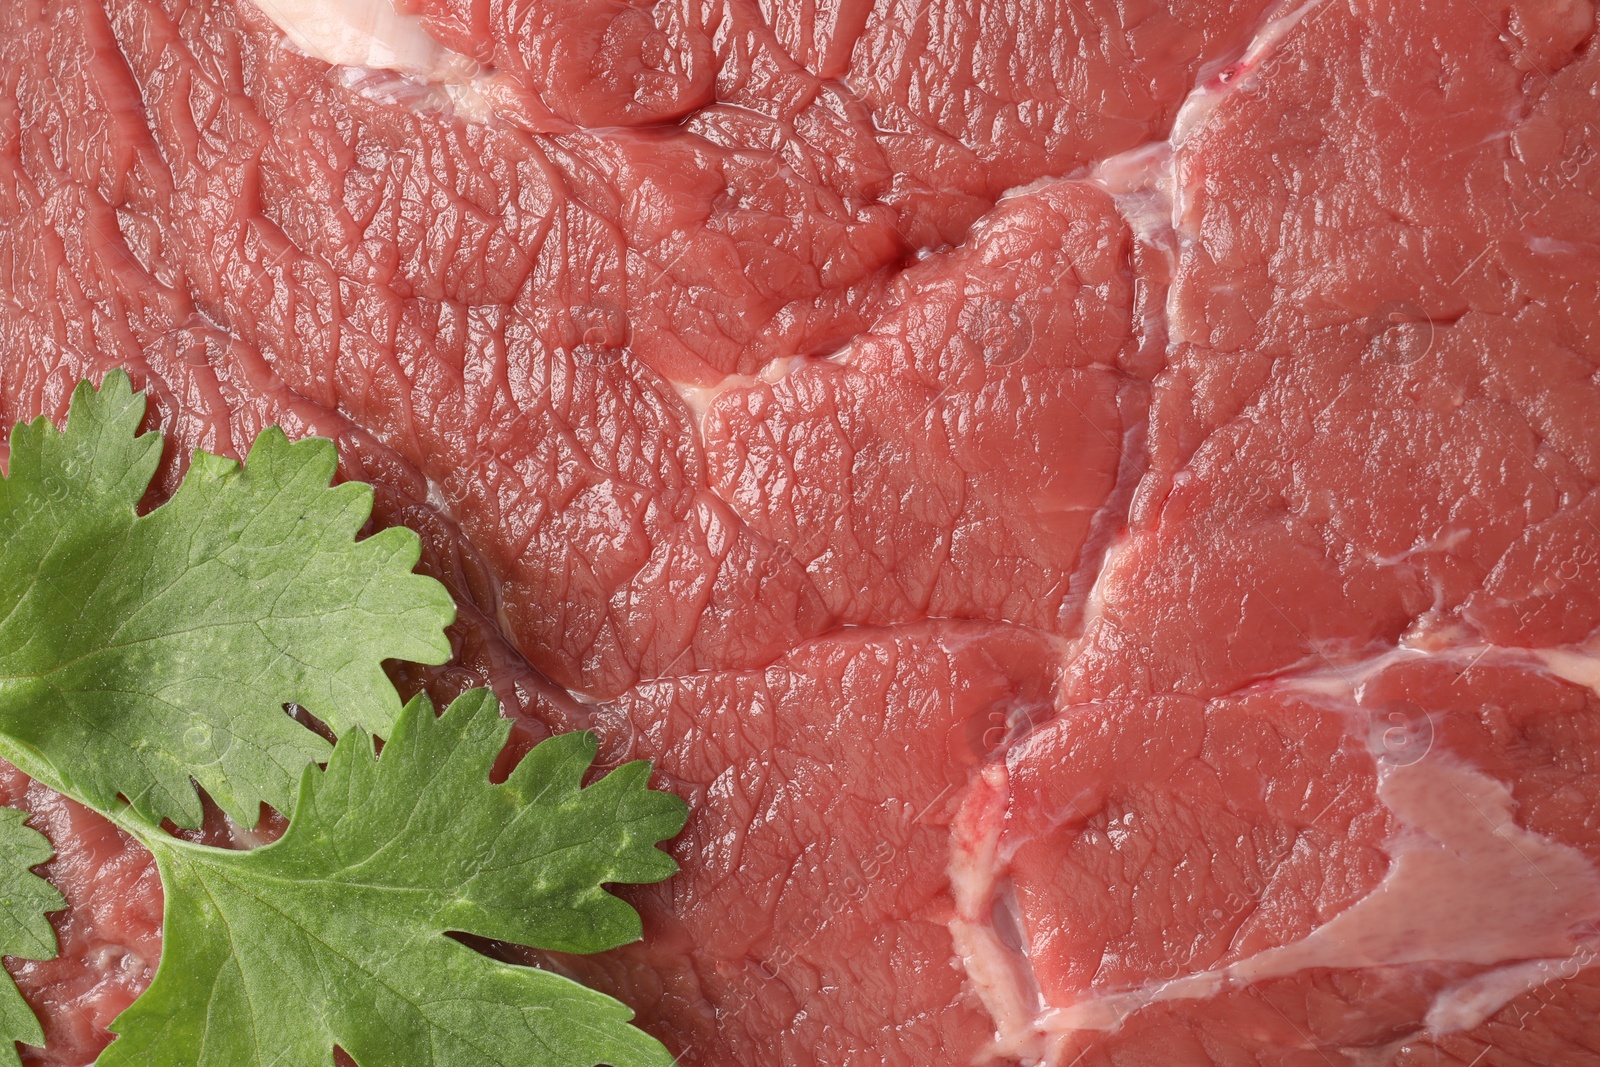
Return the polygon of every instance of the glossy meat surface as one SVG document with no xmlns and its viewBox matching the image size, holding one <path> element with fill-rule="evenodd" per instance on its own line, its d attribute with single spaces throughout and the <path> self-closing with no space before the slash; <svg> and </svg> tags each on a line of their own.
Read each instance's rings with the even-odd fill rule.
<svg viewBox="0 0 1600 1067">
<path fill-rule="evenodd" d="M 442 696 L 488 680 L 519 723 L 515 753 L 552 730 L 595 728 L 607 762 L 646 756 L 693 808 L 674 880 L 636 893 L 645 942 L 562 967 L 627 1001 L 686 1065 L 1117 1064 L 1545 1064 L 1600 1060 L 1600 782 L 1595 765 L 1600 603 L 1600 69 L 1589 2 L 1224 1 L 975 5 L 933 0 L 406 1 L 382 33 L 407 33 L 402 72 L 347 64 L 382 52 L 243 0 L 8 0 L 0 5 L 0 396 L 0 422 L 62 414 L 75 381 L 128 367 L 174 442 L 162 489 L 194 446 L 237 456 L 267 423 L 339 440 L 344 473 L 379 485 L 378 523 L 411 525 L 462 608 L 453 667 L 395 673 Z M 159 958 L 159 886 L 147 858 L 106 824 L 12 773 L 4 789 L 56 843 L 63 958 L 12 967 L 50 1035 L 35 1064 L 88 1064 Z M 254 840 L 214 819 L 214 840 Z"/>
</svg>

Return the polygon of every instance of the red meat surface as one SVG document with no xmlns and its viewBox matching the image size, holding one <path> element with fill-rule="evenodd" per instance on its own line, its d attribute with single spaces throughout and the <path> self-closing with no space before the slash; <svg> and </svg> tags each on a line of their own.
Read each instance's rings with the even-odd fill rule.
<svg viewBox="0 0 1600 1067">
<path fill-rule="evenodd" d="M 4 0 L 0 24 L 0 423 L 63 414 L 75 382 L 127 367 L 171 441 L 158 496 L 195 446 L 237 456 L 266 424 L 338 440 L 344 475 L 378 485 L 377 525 L 408 524 L 461 607 L 450 668 L 395 667 L 397 683 L 442 697 L 488 681 L 519 725 L 507 762 L 551 731 L 596 729 L 606 764 L 644 756 L 693 809 L 672 881 L 629 893 L 646 922 L 643 942 L 599 957 L 545 961 L 623 999 L 686 1065 L 1531 1065 L 1600 1063 L 1600 58 L 1589 0 L 1267 0 L 979 5 L 933 0 L 406 1 L 396 6 L 457 59 L 432 73 L 363 69 L 306 54 L 252 0 Z M 160 887 L 147 856 L 102 820 L 6 769 L 0 800 L 27 807 L 57 849 L 59 960 L 7 963 L 48 1032 L 29 1064 L 87 1065 L 160 958 Z M 245 846 L 282 827 L 244 831 L 211 817 L 206 839 Z"/>
</svg>

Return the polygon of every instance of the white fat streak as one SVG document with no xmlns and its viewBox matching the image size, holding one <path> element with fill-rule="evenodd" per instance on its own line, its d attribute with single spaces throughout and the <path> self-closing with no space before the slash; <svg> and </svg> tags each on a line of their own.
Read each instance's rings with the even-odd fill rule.
<svg viewBox="0 0 1600 1067">
<path fill-rule="evenodd" d="M 1351 969 L 1442 962 L 1488 966 L 1534 958 L 1567 958 L 1581 950 L 1571 931 L 1600 922 L 1600 874 L 1580 851 L 1523 828 L 1515 822 L 1513 797 L 1507 785 L 1463 764 L 1431 756 L 1407 767 L 1385 767 L 1378 790 L 1381 801 L 1409 828 L 1395 847 L 1393 861 L 1383 881 L 1366 896 L 1297 942 L 1261 952 L 1226 969 L 1225 976 L 1255 982 L 1315 968 Z"/>
<path fill-rule="evenodd" d="M 1394 845 L 1394 861 L 1382 882 L 1363 898 L 1297 942 L 1267 950 L 1225 967 L 1048 1010 L 1030 1028 L 1039 1035 L 1115 1030 L 1133 1013 L 1160 1001 L 1210 998 L 1235 986 L 1320 968 L 1345 969 L 1437 963 L 1474 964 L 1493 968 L 1438 993 L 1424 1023 L 1433 1034 L 1474 1029 L 1517 996 L 1543 985 L 1570 979 L 1600 960 L 1600 942 L 1573 936 L 1600 921 L 1600 874 L 1580 851 L 1522 828 L 1513 819 L 1513 802 L 1506 784 L 1448 760 L 1428 759 L 1406 767 L 1386 769 L 1378 794 L 1408 829 Z"/>
<path fill-rule="evenodd" d="M 1175 266 L 1175 249 L 1173 240 L 1175 172 L 1172 142 L 1160 141 L 1147 144 L 1101 161 L 1092 168 L 1089 181 L 1107 191 L 1137 241 L 1164 254 L 1170 266 Z"/>
<path fill-rule="evenodd" d="M 1027 960 L 1000 939 L 993 926 L 992 915 L 1000 887 L 999 879 L 1003 864 L 998 852 L 1009 796 L 1009 779 L 1003 762 L 986 766 L 974 786 L 983 809 L 963 812 L 962 821 L 969 833 L 953 832 L 949 874 L 957 911 L 949 923 L 954 948 L 970 984 L 995 1022 L 996 1037 L 989 1051 L 992 1055 L 1037 1063 L 1047 1052 L 1038 1025 L 1042 1003 Z"/>
<path fill-rule="evenodd" d="M 1207 122 L 1220 103 L 1242 85 L 1251 84 L 1264 75 L 1273 57 L 1293 29 L 1327 0 L 1305 0 L 1299 3 L 1286 3 L 1257 33 L 1237 63 L 1243 72 L 1224 85 L 1215 83 L 1214 77 L 1203 76 L 1202 82 L 1188 96 L 1178 110 L 1168 142 L 1169 149 L 1175 153 Z M 1186 246 L 1198 237 L 1189 221 L 1189 192 L 1174 178 L 1170 185 L 1171 229 L 1179 246 Z M 1185 331 L 1176 285 L 1168 290 L 1165 308 L 1170 342 L 1194 340 Z"/>
<path fill-rule="evenodd" d="M 1239 984 L 1320 968 L 1344 969 L 1460 962 L 1490 969 L 1438 992 L 1424 1022 L 1437 1035 L 1473 1029 L 1522 993 L 1571 979 L 1600 961 L 1600 939 L 1578 934 L 1600 925 L 1600 873 L 1581 852 L 1517 825 L 1510 790 L 1503 782 L 1437 754 L 1408 766 L 1380 765 L 1379 797 L 1406 829 L 1389 845 L 1393 862 L 1383 881 L 1360 900 L 1297 942 L 1270 949 L 1225 967 L 1054 1007 L 1043 1006 L 1025 960 L 997 936 L 988 918 L 1004 878 L 1005 859 L 999 839 L 1008 788 L 1002 767 L 987 770 L 991 807 L 976 839 L 955 842 L 950 872 L 957 914 L 949 925 L 970 981 L 997 1024 L 991 1053 L 1054 1065 L 1057 1050 L 1073 1032 L 1115 1030 L 1132 1014 L 1160 1001 L 1211 998 Z M 1396 647 L 1353 664 L 1325 664 L 1270 684 L 1355 708 L 1367 681 L 1398 661 L 1437 657 L 1471 666 L 1481 662 L 1540 662 L 1560 678 L 1600 690 L 1599 642 L 1578 648 L 1538 651 L 1481 644 L 1436 648 Z"/>
<path fill-rule="evenodd" d="M 1433 1034 L 1473 1029 L 1518 996 L 1544 985 L 1568 981 L 1600 959 L 1600 941 L 1572 941 L 1567 933 L 1600 919 L 1600 876 L 1581 853 L 1520 828 L 1512 819 L 1513 802 L 1506 786 L 1479 773 L 1425 762 L 1413 768 L 1386 768 L 1380 798 L 1423 836 L 1404 846 L 1379 889 L 1296 945 L 1272 950 L 1219 973 L 1219 977 L 1268 978 L 1302 966 L 1360 967 L 1425 962 L 1504 963 L 1438 993 L 1424 1023 Z M 1539 650 L 1463 644 L 1441 649 L 1397 649 L 1348 674 L 1319 675 L 1291 683 L 1293 688 L 1337 698 L 1355 698 L 1365 680 L 1399 658 L 1435 655 L 1467 663 L 1536 659 L 1555 676 L 1600 692 L 1600 658 L 1594 646 Z M 1505 901 L 1529 902 L 1507 909 Z M 1162 992 L 1186 996 L 1182 988 Z"/>
<path fill-rule="evenodd" d="M 419 16 L 399 14 L 387 0 L 252 0 L 277 25 L 295 45 L 308 54 L 333 65 L 358 66 L 394 70 L 426 77 L 441 67 L 447 50 L 424 31 Z"/>
<path fill-rule="evenodd" d="M 486 122 L 491 115 L 492 78 L 474 61 L 445 47 L 427 33 L 419 16 L 398 13 L 390 0 L 251 0 L 281 30 L 295 47 L 312 57 L 340 68 L 347 87 L 385 103 L 397 103 L 404 99 L 434 107 L 445 106 L 460 119 L 474 123 Z M 412 83 L 413 89 L 397 94 L 367 85 L 373 72 L 393 72 Z"/>
<path fill-rule="evenodd" d="M 752 376 L 742 375 L 730 375 L 709 386 L 702 386 L 670 379 L 667 381 L 682 399 L 697 421 L 703 421 L 717 397 L 732 388 L 747 388 L 756 384 L 757 379 Z"/>
<path fill-rule="evenodd" d="M 1203 124 L 1218 104 L 1242 83 L 1247 83 L 1257 75 L 1259 67 L 1275 53 L 1289 33 L 1313 11 L 1327 0 L 1305 0 L 1299 3 L 1284 5 L 1288 8 L 1271 18 L 1255 36 L 1235 65 L 1243 69 L 1241 75 L 1225 84 L 1213 84 L 1209 77 L 1186 98 L 1175 119 L 1170 144 L 1177 149 Z"/>
<path fill-rule="evenodd" d="M 1600 695 L 1600 643 L 1590 643 L 1589 645 L 1571 648 L 1538 650 L 1534 654 L 1538 656 L 1551 673 L 1571 683 L 1588 688 Z"/>
<path fill-rule="evenodd" d="M 1132 536 L 1124 531 L 1108 546 L 1103 554 L 1098 570 L 1085 599 L 1076 637 L 1069 642 L 1064 661 L 1070 666 L 1072 661 L 1097 631 L 1098 625 L 1106 613 L 1106 591 L 1109 585 L 1119 574 L 1119 569 L 1124 562 L 1124 557 L 1132 542 Z"/>
<path fill-rule="evenodd" d="M 290 43 L 309 56 L 339 68 L 341 80 L 351 90 L 385 104 L 409 103 L 431 109 L 443 108 L 465 122 L 483 124 L 493 115 L 496 79 L 468 57 L 447 48 L 428 34 L 419 16 L 398 13 L 390 0 L 256 0 L 252 2 L 285 33 Z M 388 71 L 389 85 L 372 77 Z"/>
<path fill-rule="evenodd" d="M 1576 953 L 1564 957 L 1532 960 L 1495 969 L 1446 989 L 1437 996 L 1426 1018 L 1425 1026 L 1434 1033 L 1460 1032 L 1476 1028 L 1518 996 L 1541 987 L 1557 987 L 1573 980 L 1600 957 L 1600 948 L 1591 942 L 1583 945 Z"/>
<path fill-rule="evenodd" d="M 717 398 L 732 389 L 747 389 L 760 384 L 777 384 L 807 361 L 807 357 L 796 356 L 775 359 L 766 365 L 755 375 L 730 374 L 710 385 L 703 386 L 671 379 L 666 381 L 683 401 L 693 416 L 697 425 L 703 424 Z"/>
<path fill-rule="evenodd" d="M 1282 4 L 1257 33 L 1236 64 L 1249 71 L 1225 85 L 1215 84 L 1212 76 L 1205 73 L 1179 109 L 1168 139 L 1148 143 L 1101 161 L 1090 169 L 1088 180 L 1108 193 L 1137 241 L 1165 257 L 1170 274 L 1176 275 L 1180 245 L 1194 237 L 1185 231 L 1186 197 L 1176 175 L 1176 152 L 1228 94 L 1260 75 L 1262 65 L 1267 63 L 1293 29 L 1327 0 L 1301 0 Z M 1165 319 L 1169 344 L 1185 340 L 1175 286 L 1169 288 L 1161 313 Z M 1125 546 L 1126 538 L 1104 558 L 1088 606 L 1083 633 L 1104 604 L 1097 594 L 1104 576 L 1111 572 L 1117 551 Z M 1031 186 L 1013 192 L 1026 192 Z"/>
</svg>

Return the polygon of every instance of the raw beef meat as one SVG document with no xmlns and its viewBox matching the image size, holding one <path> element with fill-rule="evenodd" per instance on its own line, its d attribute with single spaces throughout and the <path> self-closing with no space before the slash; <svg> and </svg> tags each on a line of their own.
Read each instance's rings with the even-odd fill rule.
<svg viewBox="0 0 1600 1067">
<path fill-rule="evenodd" d="M 445 696 L 487 679 L 519 724 L 509 760 L 552 730 L 595 728 L 606 764 L 644 756 L 693 807 L 674 880 L 635 892 L 646 940 L 600 957 L 544 961 L 623 998 L 686 1065 L 1600 1064 L 1600 254 L 1600 53 L 1590 0 L 1190 0 L 976 5 L 943 0 L 555 0 L 340 0 L 2 0 L 0 41 L 0 418 L 60 417 L 75 381 L 128 367 L 174 441 L 161 492 L 194 446 L 234 455 L 267 423 L 339 440 L 344 473 L 379 485 L 379 523 L 412 525 L 462 608 L 451 669 L 396 668 L 399 684 Z M 60 853 L 46 870 L 67 896 L 60 960 L 11 966 L 50 1038 L 30 1064 L 88 1064 L 159 958 L 159 886 L 146 856 L 96 817 L 9 772 L 0 799 L 29 807 Z M 213 820 L 205 836 L 246 846 L 278 831 Z"/>
</svg>

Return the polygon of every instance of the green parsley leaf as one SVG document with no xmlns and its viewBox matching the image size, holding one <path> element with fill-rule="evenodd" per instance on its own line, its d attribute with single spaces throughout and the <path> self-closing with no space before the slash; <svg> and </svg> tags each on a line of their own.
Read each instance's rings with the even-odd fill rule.
<svg viewBox="0 0 1600 1067">
<path fill-rule="evenodd" d="M 380 667 L 386 657 L 441 664 L 451 653 L 443 632 L 455 609 L 442 585 L 411 571 L 421 554 L 418 537 L 402 527 L 354 540 L 371 511 L 373 490 L 362 483 L 329 486 L 337 462 L 333 444 L 320 438 L 291 443 L 274 427 L 260 434 L 244 465 L 199 451 L 173 499 L 141 518 L 135 510 L 160 462 L 160 435 L 135 435 L 146 406 L 123 373 L 114 370 L 98 391 L 83 382 L 74 393 L 67 427 L 61 432 L 42 418 L 13 432 L 9 475 L 0 485 L 0 753 L 37 778 L 104 811 L 122 792 L 141 816 L 197 827 L 203 814 L 191 776 L 237 821 L 254 825 L 262 800 L 287 811 L 306 764 L 326 759 L 329 745 L 283 712 L 288 701 L 305 706 L 340 734 L 357 726 L 385 736 L 400 711 L 400 700 Z"/>
<path fill-rule="evenodd" d="M 490 693 L 478 689 L 460 697 L 438 719 L 424 697 L 408 704 L 379 758 L 370 737 L 358 730 L 342 736 L 326 769 L 307 768 L 292 824 L 281 840 L 247 853 L 208 849 L 148 830 L 141 834 L 156 856 L 167 895 L 162 960 L 153 984 L 112 1026 L 120 1034 L 98 1061 L 100 1067 L 302 1067 L 331 1063 L 336 1044 L 364 1067 L 612 1064 L 616 1067 L 669 1067 L 673 1060 L 659 1043 L 630 1025 L 626 1006 L 551 972 L 494 961 L 446 935 L 451 931 L 577 953 L 597 951 L 639 938 L 639 917 L 603 885 L 659 881 L 676 867 L 655 845 L 682 829 L 686 808 L 678 798 L 647 788 L 648 765 L 633 762 L 582 788 L 597 747 L 591 734 L 567 734 L 537 744 L 501 785 L 490 784 L 489 771 L 510 730 Z"/>
<path fill-rule="evenodd" d="M 25 825 L 28 812 L 0 806 L 0 954 L 30 960 L 48 960 L 57 956 L 56 934 L 44 914 L 67 906 L 60 893 L 47 881 L 29 869 L 51 859 L 54 853 L 45 836 Z M 42 1047 L 45 1039 L 39 1022 L 8 975 L 0 970 L 0 1067 L 21 1067 L 16 1042 Z"/>
<path fill-rule="evenodd" d="M 684 803 L 648 787 L 648 764 L 631 763 L 584 787 L 597 747 L 590 734 L 565 735 L 537 745 L 501 785 L 487 777 L 511 730 L 487 691 L 466 694 L 439 718 L 424 698 L 404 707 L 380 667 L 386 657 L 443 663 L 454 606 L 442 585 L 411 573 L 421 551 L 415 534 L 399 528 L 355 541 L 372 508 L 370 486 L 330 484 L 337 458 L 329 441 L 290 442 L 275 428 L 261 434 L 243 466 L 199 452 L 173 499 L 141 518 L 136 511 L 160 460 L 161 437 L 136 434 L 146 405 L 117 371 L 98 390 L 80 385 L 63 431 L 40 419 L 12 434 L 10 475 L 0 479 L 0 755 L 134 832 L 156 857 L 165 893 L 164 949 L 154 984 L 114 1024 L 120 1035 L 98 1063 L 181 1067 L 329 1065 L 338 1045 L 365 1067 L 527 1064 L 669 1067 L 666 1049 L 632 1025 L 628 1007 L 549 971 L 494 961 L 450 935 L 465 934 L 565 952 L 597 952 L 640 937 L 640 917 L 605 886 L 660 881 L 676 867 L 655 845 L 683 828 Z M 14 813 L 0 817 L 0 847 L 14 862 L 0 901 L 12 914 L 0 951 L 54 953 L 53 936 L 41 913 L 63 901 L 27 868 L 50 857 L 50 847 Z M 238 820 L 252 822 L 262 800 L 295 814 L 282 840 L 249 853 L 212 849 L 166 835 L 161 819 L 197 826 L 203 813 L 191 777 Z M 38 1043 L 41 1028 L 13 984 L 0 983 L 0 1036 Z M 289 701 L 310 708 L 341 737 L 333 747 L 283 713 Z"/>
</svg>

